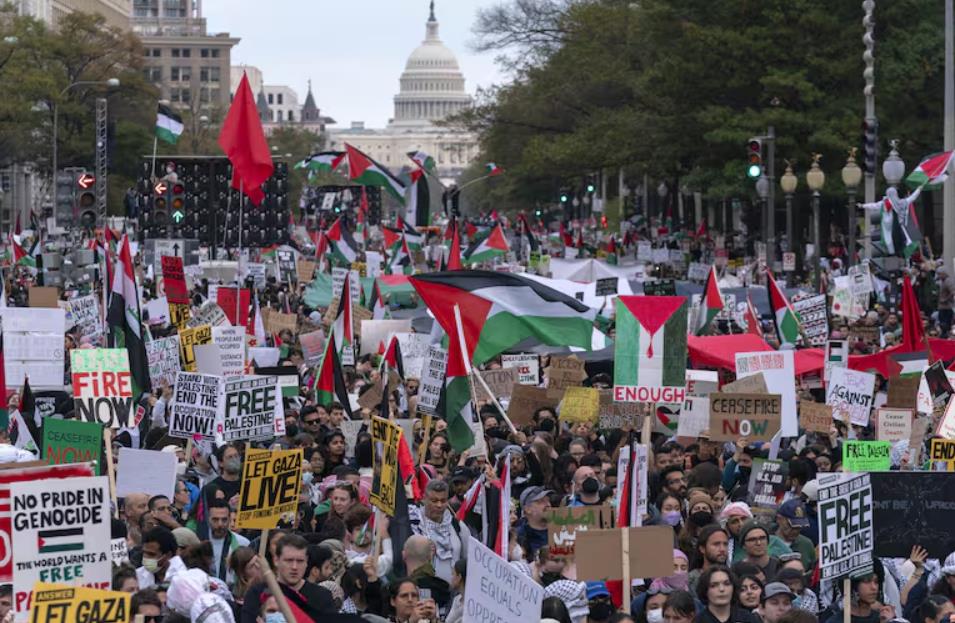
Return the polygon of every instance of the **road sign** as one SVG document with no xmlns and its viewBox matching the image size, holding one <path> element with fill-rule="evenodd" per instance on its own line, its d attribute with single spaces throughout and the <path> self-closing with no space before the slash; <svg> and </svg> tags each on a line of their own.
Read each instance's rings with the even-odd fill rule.
<svg viewBox="0 0 955 623">
<path fill-rule="evenodd" d="M 167 190 L 167 185 L 165 181 L 160 181 L 154 186 L 154 190 L 157 195 L 164 195 Z"/>
<path fill-rule="evenodd" d="M 95 184 L 96 178 L 92 174 L 84 173 L 77 179 L 77 183 L 79 187 L 85 190 L 91 188 Z"/>
</svg>

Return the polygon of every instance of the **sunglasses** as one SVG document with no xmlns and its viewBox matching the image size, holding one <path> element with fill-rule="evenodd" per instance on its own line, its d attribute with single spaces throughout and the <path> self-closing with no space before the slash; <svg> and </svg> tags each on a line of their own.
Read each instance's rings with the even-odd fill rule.
<svg viewBox="0 0 955 623">
<path fill-rule="evenodd" d="M 304 420 L 303 423 L 308 426 L 315 425 L 320 423 L 320 419 L 313 419 L 311 420 Z"/>
<path fill-rule="evenodd" d="M 161 623 L 165 617 L 162 615 L 139 615 L 145 623 Z"/>
</svg>

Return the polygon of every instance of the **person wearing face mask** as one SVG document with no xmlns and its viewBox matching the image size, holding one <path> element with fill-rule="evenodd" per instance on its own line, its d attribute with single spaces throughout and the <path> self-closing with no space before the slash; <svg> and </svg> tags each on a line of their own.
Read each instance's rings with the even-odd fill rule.
<svg viewBox="0 0 955 623">
<path fill-rule="evenodd" d="M 692 552 L 696 550 L 697 536 L 702 528 L 714 522 L 713 509 L 715 505 L 711 497 L 701 490 L 693 490 L 689 496 L 687 506 L 689 513 L 686 521 L 678 536 L 678 546 L 685 551 Z"/>
<path fill-rule="evenodd" d="M 588 623 L 607 623 L 616 610 L 611 600 L 611 595 L 604 582 L 587 582 L 587 597 L 589 609 L 589 613 L 587 619 Z"/>
<path fill-rule="evenodd" d="M 197 521 L 196 532 L 200 539 L 205 540 L 209 538 L 209 529 L 205 511 L 216 496 L 216 491 L 221 491 L 222 497 L 228 502 L 240 495 L 242 463 L 238 444 L 228 443 L 216 449 L 215 454 L 220 475 L 203 487 L 200 493 L 200 504 L 204 507 L 195 513 L 196 517 L 203 517 L 204 521 Z"/>
<path fill-rule="evenodd" d="M 139 589 L 145 589 L 170 580 L 177 573 L 186 569 L 183 561 L 178 555 L 178 543 L 171 531 L 163 527 L 156 527 L 144 534 L 142 547 L 143 551 L 142 566 L 136 569 L 136 573 Z"/>
<path fill-rule="evenodd" d="M 679 531 L 683 524 L 682 504 L 680 498 L 673 494 L 668 492 L 663 492 L 657 499 L 656 507 L 659 511 L 659 516 L 658 523 L 662 525 L 668 525 L 674 528 L 675 535 Z"/>
<path fill-rule="evenodd" d="M 589 506 L 599 506 L 602 502 L 602 498 L 600 494 L 600 483 L 596 476 L 593 468 L 588 466 L 581 466 L 575 472 L 573 478 L 574 490 L 575 492 L 566 505 L 570 507 Z"/>
</svg>

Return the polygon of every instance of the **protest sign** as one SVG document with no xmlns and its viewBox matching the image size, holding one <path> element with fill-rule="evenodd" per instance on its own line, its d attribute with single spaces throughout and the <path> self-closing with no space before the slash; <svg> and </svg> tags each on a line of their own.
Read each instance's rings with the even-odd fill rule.
<svg viewBox="0 0 955 623">
<path fill-rule="evenodd" d="M 203 325 L 186 329 L 179 331 L 180 345 L 180 354 L 182 365 L 182 369 L 189 372 L 196 372 L 197 368 L 194 347 L 199 344 L 212 344 L 212 325 Z"/>
<path fill-rule="evenodd" d="M 849 353 L 847 340 L 828 340 L 826 343 L 824 370 L 824 381 L 828 383 L 830 379 L 832 367 L 847 367 Z"/>
<path fill-rule="evenodd" d="M 507 410 L 507 417 L 517 426 L 529 424 L 533 421 L 534 413 L 541 408 L 549 408 L 555 412 L 559 399 L 550 394 L 547 389 L 517 384 L 512 387 L 511 395 Z"/>
<path fill-rule="evenodd" d="M 235 526 L 239 529 L 275 529 L 283 514 L 293 514 L 297 511 L 302 477 L 303 452 L 301 448 L 290 450 L 251 450 L 247 452 L 243 466 L 243 474 Z"/>
<path fill-rule="evenodd" d="M 891 466 L 891 443 L 887 441 L 872 441 L 844 440 L 843 444 L 842 457 L 843 471 L 851 473 L 857 473 L 877 471 L 888 471 Z"/>
<path fill-rule="evenodd" d="M 910 439 L 912 434 L 912 426 L 914 414 L 911 409 L 885 408 L 881 408 L 877 410 L 877 438 L 882 441 L 892 442 L 896 442 Z"/>
<path fill-rule="evenodd" d="M 431 344 L 429 348 L 428 359 L 419 383 L 417 409 L 425 413 L 435 414 L 437 408 L 441 391 L 444 386 L 447 356 L 447 350 Z"/>
<path fill-rule="evenodd" d="M 906 559 L 911 553 L 912 545 L 916 543 L 927 550 L 929 558 L 943 560 L 955 549 L 955 532 L 950 528 L 952 513 L 955 509 L 955 487 L 951 487 L 952 475 L 947 473 L 920 471 L 894 471 L 870 473 L 872 492 L 872 521 L 874 530 L 875 556 Z"/>
<path fill-rule="evenodd" d="M 280 357 L 280 349 L 272 347 L 262 347 L 248 346 L 248 354 L 250 362 L 254 363 L 256 367 L 269 367 L 277 365 Z"/>
<path fill-rule="evenodd" d="M 796 270 L 796 252 L 783 252 L 782 255 L 783 272 L 792 272 Z"/>
<path fill-rule="evenodd" d="M 245 370 L 245 333 L 242 327 L 234 326 L 217 326 L 212 328 L 212 334 L 213 342 L 218 348 L 223 376 L 227 378 L 241 377 Z"/>
<path fill-rule="evenodd" d="M 933 465 L 943 463 L 945 468 L 944 470 L 935 469 L 934 471 L 946 471 L 950 472 L 955 471 L 955 440 L 934 438 L 930 440 L 930 444 L 929 459 Z"/>
<path fill-rule="evenodd" d="M 918 406 L 920 386 L 922 381 L 922 374 L 916 375 L 894 376 L 889 379 L 886 406 L 892 408 L 914 409 Z M 928 409 L 931 410 L 931 402 L 929 398 Z"/>
<path fill-rule="evenodd" d="M 787 491 L 786 482 L 782 461 L 754 458 L 752 462 L 752 467 L 748 484 L 748 502 L 755 513 L 767 513 L 774 514 L 783 501 Z"/>
<path fill-rule="evenodd" d="M 720 391 L 727 393 L 753 393 L 758 394 L 769 393 L 763 373 L 756 373 L 752 375 L 743 377 L 735 381 L 723 385 Z"/>
<path fill-rule="evenodd" d="M 3 354 L 7 387 L 21 387 L 28 376 L 32 390 L 63 390 L 65 356 L 64 341 L 65 327 L 65 309 L 6 307 L 0 309 L 3 331 Z"/>
<path fill-rule="evenodd" d="M 592 529 L 608 529 L 615 528 L 613 507 L 607 504 L 599 506 L 586 506 L 553 508 L 547 511 L 548 541 L 551 555 L 559 558 L 574 559 L 576 534 Z"/>
<path fill-rule="evenodd" d="M 709 274 L 710 267 L 708 264 L 697 262 L 690 262 L 687 271 L 687 279 L 690 281 L 704 282 Z"/>
<path fill-rule="evenodd" d="M 682 402 L 685 397 L 687 346 L 687 297 L 665 296 L 619 296 L 616 300 L 616 315 L 617 329 L 614 362 L 614 399 L 618 401 L 641 402 Z"/>
<path fill-rule="evenodd" d="M 526 385 L 538 386 L 540 382 L 540 360 L 538 355 L 534 354 L 502 354 L 501 364 L 503 368 L 517 368 L 518 374 L 518 383 Z"/>
<path fill-rule="evenodd" d="M 110 546 L 111 559 L 114 566 L 120 566 L 129 562 L 128 544 L 125 537 L 118 537 L 120 538 L 111 539 Z"/>
<path fill-rule="evenodd" d="M 220 286 L 216 294 L 216 299 L 214 299 L 222 310 L 231 325 L 244 327 L 248 326 L 251 301 L 251 291 L 246 288 L 240 288 Z"/>
<path fill-rule="evenodd" d="M 375 416 L 372 419 L 373 469 L 372 485 L 369 499 L 373 505 L 389 516 L 393 516 L 395 511 L 395 485 L 401 486 L 398 476 L 398 445 L 400 441 L 401 429 L 397 423 Z"/>
<path fill-rule="evenodd" d="M 59 289 L 56 287 L 30 286 L 28 289 L 28 305 L 32 308 L 59 308 Z"/>
<path fill-rule="evenodd" d="M 243 441 L 270 440 L 279 434 L 284 434 L 284 411 L 278 376 L 260 376 L 262 377 L 225 380 L 222 427 L 221 435 L 222 441 Z"/>
<path fill-rule="evenodd" d="M 648 262 L 652 261 L 653 255 L 652 243 L 649 241 L 638 241 L 637 246 L 637 260 L 641 262 Z"/>
<path fill-rule="evenodd" d="M 469 537 L 470 541 L 467 545 L 468 572 L 465 584 L 464 597 L 464 621 L 536 621 L 540 619 L 543 596 L 543 587 L 476 539 Z"/>
<path fill-rule="evenodd" d="M 300 284 L 309 283 L 312 281 L 317 264 L 316 262 L 308 260 L 300 259 L 296 263 L 296 273 L 297 279 Z"/>
<path fill-rule="evenodd" d="M 602 581 L 623 579 L 623 530 L 628 531 L 629 549 L 630 577 L 662 577 L 673 573 L 673 530 L 671 526 L 657 525 L 651 526 L 604 530 L 587 530 L 576 535 L 575 544 L 575 551 L 586 551 L 588 555 L 576 557 L 577 579 L 583 581 Z"/>
<path fill-rule="evenodd" d="M 709 429 L 710 403 L 709 397 L 687 396 L 683 403 L 678 421 L 677 436 L 695 439 L 700 436 Z M 716 396 L 720 394 L 715 393 L 711 396 Z"/>
<path fill-rule="evenodd" d="M 221 403 L 222 378 L 218 376 L 185 372 L 179 372 L 176 378 L 173 397 L 170 409 L 170 420 L 168 433 L 170 437 L 200 440 L 214 440 L 217 421 Z"/>
<path fill-rule="evenodd" d="M 511 393 L 512 387 L 517 381 L 517 370 L 514 368 L 502 368 L 480 371 L 478 373 L 490 389 L 492 396 L 500 399 L 509 397 Z M 474 400 L 479 401 L 490 402 L 492 398 L 483 387 L 481 383 L 475 381 L 474 388 L 475 393 Z"/>
<path fill-rule="evenodd" d="M 98 297 L 94 293 L 86 296 L 74 298 L 66 302 L 66 326 L 71 327 L 76 327 L 79 334 L 85 337 L 94 337 L 102 334 L 103 326 L 100 316 Z"/>
<path fill-rule="evenodd" d="M 42 456 L 48 465 L 53 465 L 88 462 L 95 462 L 97 471 L 101 473 L 106 471 L 101 459 L 103 427 L 99 422 L 87 422 L 75 420 L 65 420 L 51 417 L 43 419 L 43 433 Z"/>
<path fill-rule="evenodd" d="M 73 586 L 59 583 L 38 582 L 33 587 L 33 597 L 28 618 L 23 618 L 31 623 L 125 623 L 136 620 L 131 611 L 131 593 Z"/>
<path fill-rule="evenodd" d="M 277 262 L 279 273 L 279 280 L 284 283 L 290 283 L 296 274 L 296 254 L 288 248 L 276 249 L 275 256 Z"/>
<path fill-rule="evenodd" d="M 559 390 L 575 386 L 580 386 L 587 375 L 585 369 L 585 363 L 574 355 L 568 356 L 550 356 L 547 366 L 544 371 L 547 388 Z"/>
<path fill-rule="evenodd" d="M 609 390 L 599 390 L 599 414 L 598 429 L 609 430 L 621 428 L 639 429 L 643 417 L 652 414 L 645 403 L 617 402 L 613 400 L 613 391 Z"/>
<path fill-rule="evenodd" d="M 873 552 L 873 491 L 869 474 L 854 475 L 838 474 L 823 474 L 818 479 L 819 563 L 822 579 L 830 580 L 871 568 Z M 910 553 L 913 541 L 908 541 L 908 549 Z"/>
<path fill-rule="evenodd" d="M 949 380 L 942 362 L 937 360 L 925 370 L 923 374 L 928 390 L 933 402 L 933 406 L 937 407 L 949 404 L 951 396 L 955 394 L 955 390 Z"/>
<path fill-rule="evenodd" d="M 138 425 L 138 421 L 134 420 L 132 386 L 127 349 L 73 349 L 71 353 L 71 365 L 74 402 L 78 419 L 89 422 L 97 422 L 111 428 L 118 428 Z"/>
<path fill-rule="evenodd" d="M 307 366 L 312 367 L 319 365 L 324 354 L 325 340 L 324 332 L 320 328 L 319 330 L 307 333 L 300 334 L 299 339 L 303 352 L 303 357 Z"/>
<path fill-rule="evenodd" d="M 349 276 L 349 285 L 353 306 L 359 306 L 361 292 L 360 277 L 357 271 L 339 267 L 332 268 L 332 296 L 334 300 L 340 298 L 346 276 Z"/>
<path fill-rule="evenodd" d="M 33 588 L 37 582 L 63 582 L 107 589 L 111 582 L 110 530 L 111 526 L 109 480 L 104 476 L 11 483 L 10 488 L 10 521 L 16 536 L 12 543 L 14 621 L 27 621 Z"/>
<path fill-rule="evenodd" d="M 187 327 L 191 319 L 190 307 L 187 305 L 171 304 L 170 302 L 168 312 L 170 325 L 177 327 L 177 329 L 181 330 Z"/>
<path fill-rule="evenodd" d="M 214 326 L 219 326 L 229 324 L 228 318 L 222 308 L 215 302 L 210 300 L 204 303 L 197 311 L 195 315 L 189 318 L 187 325 L 192 328 L 205 325 Z"/>
<path fill-rule="evenodd" d="M 710 394 L 709 439 L 716 441 L 735 441 L 742 437 L 746 437 L 751 441 L 771 441 L 773 436 L 780 430 L 781 414 L 781 397 L 777 394 L 737 394 L 723 392 Z"/>
<path fill-rule="evenodd" d="M 832 409 L 829 405 L 818 403 L 804 399 L 800 401 L 799 410 L 800 417 L 799 422 L 800 427 L 808 432 L 816 432 L 828 434 L 832 425 Z"/>
<path fill-rule="evenodd" d="M 872 403 L 875 380 L 875 375 L 846 368 L 834 368 L 832 372 L 826 395 L 826 403 L 833 408 L 833 419 L 860 426 L 868 426 Z"/>
<path fill-rule="evenodd" d="M 659 280 L 645 281 L 643 285 L 644 296 L 676 296 L 676 288 L 675 281 L 671 279 L 657 279 Z"/>
<path fill-rule="evenodd" d="M 686 393 L 691 396 L 697 396 L 704 397 L 719 390 L 719 375 L 717 371 L 686 369 Z"/>
<path fill-rule="evenodd" d="M 559 407 L 559 420 L 567 422 L 585 422 L 596 423 L 599 418 L 599 391 L 593 388 L 579 387 L 567 387 Z"/>
<path fill-rule="evenodd" d="M 265 309 L 262 313 L 264 321 L 264 325 L 267 333 L 276 334 L 286 330 L 292 333 L 293 335 L 297 333 L 297 328 L 298 318 L 296 314 L 286 313 L 275 310 Z"/>
<path fill-rule="evenodd" d="M 784 437 L 798 437 L 798 414 L 796 404 L 794 352 L 789 351 L 736 353 L 736 371 L 737 379 L 750 376 L 762 371 L 766 384 L 768 393 L 779 394 L 781 398 L 781 430 Z"/>
<path fill-rule="evenodd" d="M 298 395 L 300 386 L 300 379 L 297 366 L 286 365 L 269 367 L 259 366 L 254 367 L 256 374 L 246 378 L 258 378 L 262 376 L 276 376 L 282 397 L 290 398 Z"/>
<path fill-rule="evenodd" d="M 623 483 L 627 473 L 631 475 L 632 487 L 629 491 L 630 499 L 624 503 L 622 499 L 625 487 L 621 486 L 617 487 L 614 501 L 618 510 L 622 504 L 628 504 L 628 511 L 632 525 L 638 526 L 642 525 L 643 517 L 647 512 L 649 492 L 648 484 L 649 452 L 648 446 L 640 444 L 632 444 L 620 448 L 617 464 L 618 473 L 623 475 L 620 482 Z M 631 459 L 636 463 L 631 465 Z"/>
<path fill-rule="evenodd" d="M 613 296 L 617 294 L 618 290 L 618 277 L 609 277 L 609 278 L 596 279 L 595 292 L 595 296 Z"/>
<path fill-rule="evenodd" d="M 196 360 L 196 371 L 199 373 L 219 376 L 223 376 L 222 362 L 218 344 L 201 344 L 194 346 L 194 352 Z"/>
<path fill-rule="evenodd" d="M 161 265 L 165 294 L 168 303 L 175 304 L 186 305 L 190 304 L 190 298 L 188 289 L 186 284 L 183 265 L 183 258 L 176 256 L 161 256 Z"/>
<path fill-rule="evenodd" d="M 430 345 L 430 335 L 421 333 L 401 332 L 395 334 L 400 346 L 405 378 L 413 378 L 420 379 L 424 365 L 425 365 Z"/>
<path fill-rule="evenodd" d="M 945 439 L 955 439 L 955 400 L 950 400 L 947 405 L 940 420 L 939 421 L 935 431 L 935 434 Z"/>
<path fill-rule="evenodd" d="M 176 374 L 180 369 L 180 355 L 179 336 L 177 334 L 170 337 L 155 339 L 146 343 L 146 350 L 151 384 L 153 388 L 160 388 L 174 383 Z"/>
<path fill-rule="evenodd" d="M 824 293 L 800 298 L 794 297 L 791 304 L 800 321 L 805 339 L 810 346 L 826 346 L 829 335 L 829 327 L 827 297 Z"/>
<path fill-rule="evenodd" d="M 867 296 L 873 292 L 873 287 L 868 265 L 859 264 L 848 267 L 848 284 L 850 293 L 855 297 L 862 296 Z"/>
<path fill-rule="evenodd" d="M 157 299 L 150 300 L 143 305 L 143 317 L 150 326 L 158 325 L 162 326 L 170 323 L 169 305 L 167 300 L 164 296 Z"/>
<path fill-rule="evenodd" d="M 121 447 L 119 452 L 116 481 L 116 495 L 121 498 L 132 493 L 145 493 L 149 495 L 166 495 L 171 501 L 175 488 L 177 457 L 174 453 L 164 452 L 153 450 L 143 450 Z"/>
</svg>

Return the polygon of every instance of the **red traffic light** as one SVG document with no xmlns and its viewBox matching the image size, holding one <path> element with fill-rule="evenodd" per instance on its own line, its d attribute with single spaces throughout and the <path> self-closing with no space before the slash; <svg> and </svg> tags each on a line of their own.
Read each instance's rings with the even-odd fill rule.
<svg viewBox="0 0 955 623">
<path fill-rule="evenodd" d="M 751 139 L 747 144 L 748 150 L 754 154 L 758 155 L 761 151 L 761 142 L 755 139 Z"/>
<path fill-rule="evenodd" d="M 85 190 L 91 188 L 95 183 L 95 176 L 85 173 L 77 178 L 77 183 L 80 188 Z"/>
<path fill-rule="evenodd" d="M 185 190 L 184 185 L 180 183 L 177 183 L 173 185 L 173 189 L 172 190 L 173 194 L 183 194 Z"/>
</svg>

